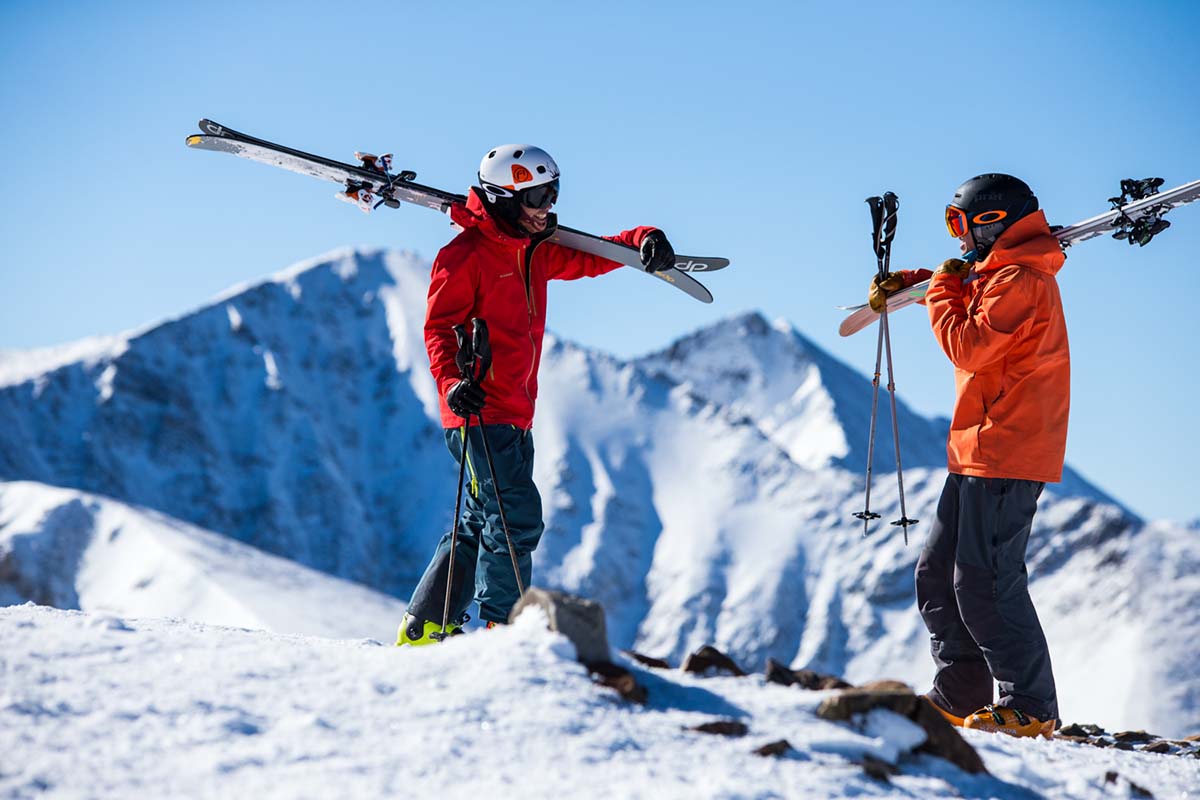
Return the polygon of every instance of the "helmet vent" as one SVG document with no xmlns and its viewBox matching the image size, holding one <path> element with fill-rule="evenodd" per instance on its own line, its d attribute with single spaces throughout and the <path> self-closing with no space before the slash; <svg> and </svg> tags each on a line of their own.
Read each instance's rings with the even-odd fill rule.
<svg viewBox="0 0 1200 800">
<path fill-rule="evenodd" d="M 494 158 L 496 155 L 496 151 L 494 150 L 489 153 L 488 152 L 487 158 Z"/>
<path fill-rule="evenodd" d="M 543 165 L 538 165 L 536 169 L 539 174 L 545 174 L 547 170 L 545 166 Z"/>
<path fill-rule="evenodd" d="M 513 157 L 516 158 L 520 158 L 524 154 L 524 150 L 518 150 L 514 152 Z"/>
</svg>

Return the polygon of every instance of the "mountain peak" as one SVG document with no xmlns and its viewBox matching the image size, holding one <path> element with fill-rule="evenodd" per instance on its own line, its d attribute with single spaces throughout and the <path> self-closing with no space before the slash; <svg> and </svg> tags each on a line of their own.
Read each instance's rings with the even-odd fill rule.
<svg viewBox="0 0 1200 800">
<path fill-rule="evenodd" d="M 770 321 L 759 311 L 748 311 L 715 323 L 673 343 L 666 350 L 645 357 L 638 362 L 652 374 L 667 375 L 715 403 L 725 405 L 751 420 L 799 465 L 815 470 L 835 463 L 858 471 L 866 462 L 865 432 L 869 415 L 871 384 L 862 375 L 830 355 L 784 320 Z M 932 423 L 909 410 L 898 401 L 902 429 L 914 431 L 905 442 L 905 466 L 945 467 L 944 436 L 938 423 Z M 893 462 L 890 428 L 882 426 L 875 454 L 880 467 Z"/>
</svg>

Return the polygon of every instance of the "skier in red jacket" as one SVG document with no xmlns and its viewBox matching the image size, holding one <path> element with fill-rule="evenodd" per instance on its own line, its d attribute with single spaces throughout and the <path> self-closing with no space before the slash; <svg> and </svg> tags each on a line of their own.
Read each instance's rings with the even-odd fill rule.
<svg viewBox="0 0 1200 800">
<path fill-rule="evenodd" d="M 485 154 L 466 205 L 451 208 L 452 220 L 463 231 L 440 251 L 433 265 L 424 332 L 432 371 L 439 392 L 441 416 L 447 447 L 458 462 L 465 434 L 468 440 L 467 464 L 471 477 L 460 525 L 451 596 L 451 633 L 459 632 L 472 599 L 478 602 L 480 618 L 490 625 L 505 622 L 520 593 L 501 525 L 492 476 L 476 468 L 485 463 L 477 413 L 486 413 L 486 433 L 523 584 L 529 586 L 533 552 L 543 531 L 541 499 L 533 480 L 533 420 L 546 311 L 547 281 L 600 276 L 622 265 L 547 241 L 557 225 L 551 210 L 559 193 L 559 167 L 542 148 L 517 144 L 499 146 Z M 421 645 L 437 641 L 429 635 L 440 631 L 445 599 L 451 533 L 444 535 L 412 597 L 400 628 L 397 644 Z M 488 324 L 493 360 L 489 373 L 479 382 L 461 378 L 454 359 L 458 348 L 453 326 L 468 325 L 476 317 Z M 639 227 L 610 238 L 638 249 L 646 271 L 662 271 L 675 265 L 675 254 L 665 235 L 655 228 Z"/>
</svg>

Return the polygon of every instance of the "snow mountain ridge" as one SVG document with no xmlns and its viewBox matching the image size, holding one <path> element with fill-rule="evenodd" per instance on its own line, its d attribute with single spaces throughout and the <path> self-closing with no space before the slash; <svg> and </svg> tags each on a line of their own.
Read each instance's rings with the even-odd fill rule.
<svg viewBox="0 0 1200 800">
<path fill-rule="evenodd" d="M 945 475 L 945 420 L 924 418 L 899 403 L 909 515 L 923 520 L 908 548 L 887 521 L 898 517 L 886 397 L 881 403 L 873 506 L 884 518 L 866 539 L 851 513 L 861 509 L 870 382 L 788 326 L 751 313 L 727 319 L 646 357 L 623 361 L 547 335 L 534 434 L 547 529 L 534 561 L 537 583 L 593 597 L 605 605 L 613 644 L 676 660 L 701 643 L 712 642 L 753 668 L 767 658 L 862 680 L 890 675 L 923 688 L 931 677 L 926 633 L 915 608 L 912 570 Z M 39 372 L 30 354 L 0 354 L 0 436 L 0 480 L 65 488 L 226 536 L 315 570 L 406 599 L 452 512 L 454 469 L 443 444 L 422 336 L 428 267 L 409 253 L 344 249 L 228 293 L 190 314 L 48 360 Z M 1182 526 L 1145 522 L 1071 472 L 1043 496 L 1030 545 L 1031 588 L 1051 644 L 1065 718 L 1082 715 L 1106 725 L 1192 733 L 1200 726 L 1200 545 Z M 0 515 L 0 578 L 11 602 L 31 598 L 30 558 L 15 556 L 14 536 L 50 536 L 57 499 L 38 500 L 41 517 Z M 34 503 L 30 489 L 0 482 L 0 498 L 14 508 Z M 64 563 L 58 580 L 84 580 Z M 183 601 L 162 612 L 191 616 Z M 275 631 L 305 632 L 267 619 Z M 62 496 L 63 505 L 101 501 Z M 1094 713 L 1096 696 L 1106 697 L 1104 714 Z M 139 592 L 131 574 L 122 596 Z"/>
</svg>

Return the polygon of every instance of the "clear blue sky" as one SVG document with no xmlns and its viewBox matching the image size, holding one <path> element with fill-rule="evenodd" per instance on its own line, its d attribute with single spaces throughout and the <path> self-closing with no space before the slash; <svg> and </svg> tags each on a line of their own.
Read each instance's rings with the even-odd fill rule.
<svg viewBox="0 0 1200 800">
<path fill-rule="evenodd" d="M 452 234 L 442 216 L 416 207 L 366 216 L 332 198 L 334 186 L 218 154 L 189 151 L 182 142 L 201 117 L 319 154 L 349 158 L 355 149 L 388 150 L 429 184 L 464 192 L 485 149 L 507 141 L 535 142 L 554 154 L 564 173 L 559 213 L 566 224 L 603 234 L 642 223 L 663 226 L 681 252 L 727 255 L 735 266 L 705 279 L 718 301 L 705 307 L 632 271 L 551 289 L 550 327 L 566 337 L 624 356 L 646 353 L 704 324 L 751 308 L 791 320 L 818 343 L 865 372 L 874 364 L 874 335 L 838 338 L 839 304 L 860 302 L 874 268 L 864 197 L 890 188 L 902 198 L 894 267 L 930 265 L 958 252 L 942 227 L 942 209 L 958 183 L 982 171 L 1010 171 L 1031 183 L 1053 223 L 1067 224 L 1101 212 L 1123 177 L 1158 175 L 1172 186 L 1200 176 L 1200 6 L 1192 2 L 828 3 L 357 3 L 256 3 L 24 2 L 0 3 L 0 156 L 5 190 L 0 198 L 0 349 L 24 349 L 125 330 L 191 309 L 234 283 L 252 280 L 342 244 L 411 248 L 430 259 Z M 1143 250 L 1103 238 L 1076 248 L 1060 276 L 1073 351 L 1073 403 L 1067 460 L 1148 518 L 1200 517 L 1200 442 L 1194 409 L 1198 386 L 1200 205 L 1175 211 L 1172 230 Z M 949 415 L 953 375 L 918 309 L 893 322 L 899 390 L 918 410 Z"/>
</svg>

